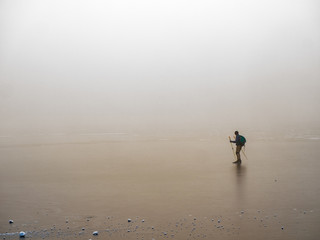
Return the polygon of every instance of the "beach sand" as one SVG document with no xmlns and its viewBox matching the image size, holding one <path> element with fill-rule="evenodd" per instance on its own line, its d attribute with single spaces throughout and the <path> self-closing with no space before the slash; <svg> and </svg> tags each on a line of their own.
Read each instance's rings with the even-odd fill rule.
<svg viewBox="0 0 320 240">
<path fill-rule="evenodd" d="M 60 142 L 51 143 L 47 142 L 12 144 L 2 143 L 0 149 L 1 166 L 0 171 L 0 237 L 4 239 L 18 239 L 20 230 L 26 232 L 26 237 L 36 239 L 194 239 L 320 239 L 320 179 L 319 168 L 320 141 L 316 140 L 287 140 L 283 139 L 269 140 L 249 140 L 246 149 L 247 160 L 244 156 L 242 165 L 231 164 L 234 160 L 229 142 L 222 138 L 209 138 L 205 139 L 189 138 L 169 139 L 121 139 L 116 141 Z M 93 231 L 99 231 L 98 236 L 93 236 Z M 15 223 L 9 224 L 11 218 Z"/>
</svg>

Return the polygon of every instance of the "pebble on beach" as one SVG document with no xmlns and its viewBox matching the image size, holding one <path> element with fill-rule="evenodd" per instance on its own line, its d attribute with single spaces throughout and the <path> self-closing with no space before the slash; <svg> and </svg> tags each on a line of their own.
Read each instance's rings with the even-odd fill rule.
<svg viewBox="0 0 320 240">
<path fill-rule="evenodd" d="M 24 238 L 26 234 L 25 232 L 21 231 L 19 234 L 20 239 L 21 238 Z"/>
<path fill-rule="evenodd" d="M 98 231 L 94 231 L 93 234 L 93 235 L 97 236 L 98 235 Z"/>
</svg>

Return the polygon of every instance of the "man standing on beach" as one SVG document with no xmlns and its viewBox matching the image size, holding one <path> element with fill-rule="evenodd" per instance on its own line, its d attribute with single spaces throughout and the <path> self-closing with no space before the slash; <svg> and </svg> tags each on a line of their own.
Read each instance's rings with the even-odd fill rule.
<svg viewBox="0 0 320 240">
<path fill-rule="evenodd" d="M 233 162 L 233 163 L 237 164 L 241 164 L 242 161 L 241 160 L 240 152 L 242 148 L 245 144 L 246 140 L 243 136 L 239 135 L 239 132 L 237 131 L 235 131 L 235 135 L 236 135 L 235 141 L 230 140 L 231 143 L 235 143 L 236 145 L 236 151 L 237 161 Z"/>
</svg>

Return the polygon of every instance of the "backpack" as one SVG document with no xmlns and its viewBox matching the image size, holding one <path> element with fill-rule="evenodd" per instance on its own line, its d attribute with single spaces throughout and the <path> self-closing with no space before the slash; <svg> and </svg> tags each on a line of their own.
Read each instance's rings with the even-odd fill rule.
<svg viewBox="0 0 320 240">
<path fill-rule="evenodd" d="M 245 137 L 240 135 L 240 143 L 243 147 L 244 146 L 246 142 L 246 138 Z"/>
</svg>

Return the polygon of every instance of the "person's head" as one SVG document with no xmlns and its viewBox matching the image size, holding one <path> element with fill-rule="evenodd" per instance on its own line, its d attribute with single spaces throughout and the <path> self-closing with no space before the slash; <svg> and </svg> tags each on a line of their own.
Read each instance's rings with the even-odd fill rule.
<svg viewBox="0 0 320 240">
<path fill-rule="evenodd" d="M 237 135 L 240 133 L 237 131 L 235 131 L 234 134 Z"/>
</svg>

